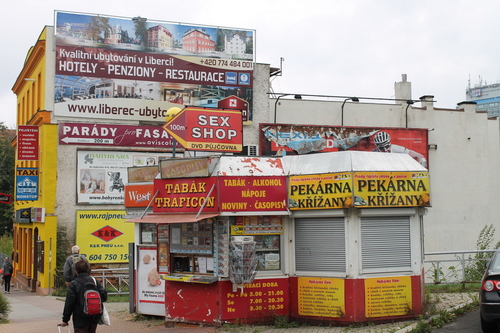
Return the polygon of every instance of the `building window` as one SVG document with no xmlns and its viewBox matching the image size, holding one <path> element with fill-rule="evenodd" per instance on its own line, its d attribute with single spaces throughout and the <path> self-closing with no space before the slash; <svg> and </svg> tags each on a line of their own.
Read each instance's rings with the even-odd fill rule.
<svg viewBox="0 0 500 333">
<path fill-rule="evenodd" d="M 295 219 L 295 270 L 298 272 L 322 272 L 329 273 L 333 272 L 345 274 L 346 270 L 346 246 L 345 239 L 346 235 L 344 217 L 340 218 L 305 218 Z"/>
</svg>

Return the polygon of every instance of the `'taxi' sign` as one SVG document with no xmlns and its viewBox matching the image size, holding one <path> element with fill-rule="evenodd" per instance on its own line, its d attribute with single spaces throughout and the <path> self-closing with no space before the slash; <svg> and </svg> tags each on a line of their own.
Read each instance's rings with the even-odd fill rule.
<svg viewBox="0 0 500 333">
<path fill-rule="evenodd" d="M 213 151 L 234 152 L 241 152 L 243 144 L 243 135 L 242 130 L 243 124 L 241 111 L 234 110 L 207 109 L 196 107 L 187 107 L 182 110 L 162 127 L 186 149 L 191 150 Z"/>
</svg>

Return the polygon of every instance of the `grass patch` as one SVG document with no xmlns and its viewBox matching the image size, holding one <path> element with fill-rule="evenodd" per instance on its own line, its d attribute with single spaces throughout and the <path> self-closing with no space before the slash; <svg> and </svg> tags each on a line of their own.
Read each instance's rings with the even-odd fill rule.
<svg viewBox="0 0 500 333">
<path fill-rule="evenodd" d="M 432 293 L 449 293 L 456 292 L 479 291 L 481 287 L 481 283 L 466 283 L 464 288 L 464 285 L 460 283 L 456 283 L 452 284 L 451 283 L 449 284 L 429 284 L 425 286 L 426 291 L 428 291 Z"/>
</svg>

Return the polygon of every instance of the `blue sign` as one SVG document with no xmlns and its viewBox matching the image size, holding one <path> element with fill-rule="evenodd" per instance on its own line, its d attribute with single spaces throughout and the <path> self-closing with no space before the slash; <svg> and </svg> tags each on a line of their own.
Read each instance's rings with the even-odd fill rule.
<svg viewBox="0 0 500 333">
<path fill-rule="evenodd" d="M 16 201 L 34 201 L 38 200 L 38 181 L 39 183 L 37 168 L 18 168 L 16 178 Z"/>
<path fill-rule="evenodd" d="M 239 84 L 242 85 L 250 85 L 250 74 L 246 73 L 239 73 Z"/>
<path fill-rule="evenodd" d="M 234 72 L 226 72 L 226 78 L 225 83 L 228 84 L 236 84 L 237 78 L 237 74 Z"/>
</svg>

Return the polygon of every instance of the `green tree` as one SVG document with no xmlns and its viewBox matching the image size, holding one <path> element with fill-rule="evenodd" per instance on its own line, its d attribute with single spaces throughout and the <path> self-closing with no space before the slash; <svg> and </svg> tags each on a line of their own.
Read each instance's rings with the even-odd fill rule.
<svg viewBox="0 0 500 333">
<path fill-rule="evenodd" d="M 109 24 L 109 18 L 105 17 L 98 16 L 94 16 L 91 18 L 90 27 L 90 38 L 95 41 L 100 41 L 107 37 L 108 37 L 109 33 L 111 30 L 111 28 Z"/>
<path fill-rule="evenodd" d="M 138 19 L 139 20 L 134 20 L 134 25 L 135 35 L 137 40 L 137 44 L 146 47 L 147 45 L 148 30 L 146 26 L 146 22 L 142 20 Z"/>
<path fill-rule="evenodd" d="M 16 134 L 15 130 L 6 128 L 3 122 L 0 122 L 0 193 L 10 195 L 14 195 L 15 154 L 15 150 L 12 145 L 12 141 Z M 8 204 L 2 202 L 0 205 L 0 236 L 8 232 L 12 231 L 13 219 L 13 203 Z"/>
</svg>

